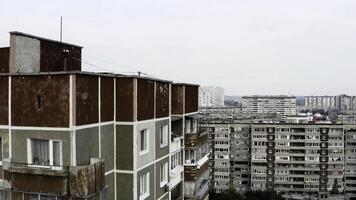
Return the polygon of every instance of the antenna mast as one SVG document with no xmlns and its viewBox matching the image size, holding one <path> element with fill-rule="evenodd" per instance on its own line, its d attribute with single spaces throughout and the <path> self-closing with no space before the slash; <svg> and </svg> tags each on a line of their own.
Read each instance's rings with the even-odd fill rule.
<svg viewBox="0 0 356 200">
<path fill-rule="evenodd" d="M 63 27 L 62 29 L 63 25 L 63 19 L 61 15 L 60 22 L 60 42 L 62 42 L 62 31 Z"/>
</svg>

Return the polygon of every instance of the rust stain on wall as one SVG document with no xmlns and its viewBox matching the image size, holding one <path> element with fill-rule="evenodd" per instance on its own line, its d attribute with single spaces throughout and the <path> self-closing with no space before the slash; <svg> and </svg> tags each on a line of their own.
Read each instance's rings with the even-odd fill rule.
<svg viewBox="0 0 356 200">
<path fill-rule="evenodd" d="M 8 125 L 8 77 L 6 76 L 0 76 L 0 125 Z"/>
<path fill-rule="evenodd" d="M 133 80 L 135 79 L 131 78 L 120 77 L 116 79 L 116 120 L 119 121 L 133 121 L 133 103 L 134 87 Z"/>
<path fill-rule="evenodd" d="M 101 98 L 100 96 L 101 102 L 101 121 L 104 122 L 109 121 L 113 121 L 114 117 L 114 78 L 106 77 L 101 77 L 101 89 L 100 87 L 101 93 Z"/>
<path fill-rule="evenodd" d="M 137 120 L 145 120 L 154 118 L 154 81 L 150 80 L 142 79 L 138 79 L 137 82 Z"/>
<path fill-rule="evenodd" d="M 12 79 L 11 89 L 12 93 L 11 92 L 12 116 L 12 124 L 15 126 L 28 126 L 51 127 L 69 127 L 69 75 L 35 75 L 33 76 L 13 76 Z"/>
<path fill-rule="evenodd" d="M 9 71 L 9 56 L 10 48 L 8 47 L 4 47 L 6 48 L 0 48 L 0 73 L 8 73 Z"/>
<path fill-rule="evenodd" d="M 169 85 L 171 84 L 164 82 L 156 82 L 156 118 L 168 117 L 169 115 Z"/>
<path fill-rule="evenodd" d="M 58 71 L 80 71 L 81 69 L 81 48 L 59 43 L 50 42 L 45 40 L 41 40 L 41 42 L 40 49 L 41 47 L 40 70 L 41 72 Z M 66 69 L 64 69 L 64 63 L 66 63 Z"/>
<path fill-rule="evenodd" d="M 185 113 L 197 112 L 198 110 L 198 91 L 199 87 L 198 86 L 186 85 L 185 88 Z"/>
<path fill-rule="evenodd" d="M 173 84 L 172 87 L 172 98 L 171 102 L 172 106 L 172 114 L 183 114 L 183 104 L 184 102 L 183 95 L 184 89 L 183 91 L 184 86 L 183 85 L 179 85 Z"/>
<path fill-rule="evenodd" d="M 89 124 L 98 123 L 98 76 L 94 76 L 88 75 L 77 74 L 76 77 L 76 125 L 82 125 Z"/>
</svg>

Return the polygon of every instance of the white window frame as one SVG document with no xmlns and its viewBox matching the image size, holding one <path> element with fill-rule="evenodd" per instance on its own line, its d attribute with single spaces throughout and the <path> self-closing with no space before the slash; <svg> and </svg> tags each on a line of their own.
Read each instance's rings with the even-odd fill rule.
<svg viewBox="0 0 356 200">
<path fill-rule="evenodd" d="M 164 187 L 167 183 L 168 185 L 168 162 L 165 163 L 161 165 L 160 166 L 160 188 Z"/>
<path fill-rule="evenodd" d="M 150 176 L 149 172 L 148 172 L 144 174 L 139 177 L 139 200 L 143 200 L 150 196 L 150 192 L 149 194 L 150 188 Z M 145 186 L 146 191 L 142 191 L 143 186 Z"/>
<path fill-rule="evenodd" d="M 0 154 L 1 158 L 0 161 L 0 166 L 2 166 L 3 154 L 3 137 L 0 137 L 0 141 L 1 155 Z"/>
<path fill-rule="evenodd" d="M 166 124 L 160 127 L 160 148 L 163 148 L 168 146 L 168 136 L 169 128 L 168 124 Z"/>
<path fill-rule="evenodd" d="M 140 129 L 139 136 L 139 156 L 145 155 L 145 154 L 149 153 L 149 130 L 147 129 L 142 129 L 141 131 Z M 144 131 L 145 136 L 144 140 L 145 138 L 145 147 L 146 147 L 143 151 L 141 148 L 141 143 L 142 139 L 141 134 L 142 131 Z"/>
<path fill-rule="evenodd" d="M 49 141 L 49 152 L 50 164 L 49 166 L 41 165 L 33 165 L 32 158 L 32 144 L 31 140 L 35 140 L 38 138 L 27 138 L 27 163 L 28 163 L 30 167 L 49 168 L 55 170 L 62 170 L 63 168 L 63 152 L 62 141 L 60 140 L 58 140 L 44 139 Z M 59 142 L 60 148 L 60 162 L 59 166 L 53 166 L 54 161 L 53 154 L 53 142 Z M 39 138 L 38 140 L 40 140 Z M 41 140 L 43 140 L 42 138 Z"/>
</svg>

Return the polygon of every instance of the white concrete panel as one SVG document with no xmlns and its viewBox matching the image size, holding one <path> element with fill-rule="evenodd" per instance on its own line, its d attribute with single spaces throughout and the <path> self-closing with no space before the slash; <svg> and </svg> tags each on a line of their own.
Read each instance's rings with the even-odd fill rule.
<svg viewBox="0 0 356 200">
<path fill-rule="evenodd" d="M 12 35 L 10 41 L 10 72 L 14 73 L 15 72 L 29 73 L 38 72 L 40 71 L 40 42 L 39 40 L 27 37 L 15 35 Z"/>
</svg>

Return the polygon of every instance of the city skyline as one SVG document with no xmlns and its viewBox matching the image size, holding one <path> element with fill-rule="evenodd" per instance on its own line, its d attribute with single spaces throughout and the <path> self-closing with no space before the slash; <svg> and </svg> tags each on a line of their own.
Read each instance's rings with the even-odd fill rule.
<svg viewBox="0 0 356 200">
<path fill-rule="evenodd" d="M 356 85 L 353 79 L 356 50 L 355 34 L 356 30 L 354 9 L 356 1 L 300 1 L 296 2 L 276 0 L 267 2 L 261 1 L 238 2 L 229 0 L 224 2 L 210 1 L 144 1 L 138 2 L 124 1 L 87 2 L 81 1 L 71 2 L 67 1 L 53 2 L 38 1 L 20 3 L 6 0 L 1 8 L 2 26 L 0 37 L 0 46 L 9 46 L 8 32 L 16 30 L 53 39 L 59 39 L 59 17 L 64 16 L 64 25 L 63 40 L 87 47 L 83 50 L 83 69 L 90 71 L 112 71 L 121 73 L 141 71 L 155 77 L 173 80 L 198 83 L 202 85 L 219 85 L 224 87 L 226 95 L 281 94 L 306 95 L 333 95 L 346 93 L 355 96 Z"/>
</svg>

